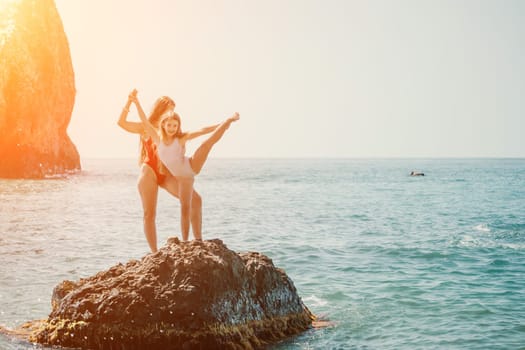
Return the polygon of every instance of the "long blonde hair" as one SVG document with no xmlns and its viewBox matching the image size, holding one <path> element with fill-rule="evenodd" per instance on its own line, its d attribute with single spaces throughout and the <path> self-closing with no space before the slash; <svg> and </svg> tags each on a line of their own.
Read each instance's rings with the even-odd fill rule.
<svg viewBox="0 0 525 350">
<path fill-rule="evenodd" d="M 175 102 L 171 98 L 167 96 L 160 96 L 155 102 L 152 108 L 152 110 L 148 118 L 151 124 L 158 128 L 160 124 L 160 120 L 164 113 L 170 108 L 175 106 Z M 145 141 L 143 136 L 141 136 L 140 148 L 139 157 L 139 164 L 142 164 L 145 160 L 147 156 L 147 153 L 144 146 Z"/>
</svg>

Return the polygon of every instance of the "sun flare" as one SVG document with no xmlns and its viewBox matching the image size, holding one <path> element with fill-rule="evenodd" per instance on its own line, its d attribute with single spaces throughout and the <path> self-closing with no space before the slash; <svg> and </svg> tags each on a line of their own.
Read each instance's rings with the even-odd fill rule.
<svg viewBox="0 0 525 350">
<path fill-rule="evenodd" d="M 3 14 L 3 10 L 14 4 L 18 3 L 22 0 L 0 0 L 0 14 Z"/>
<path fill-rule="evenodd" d="M 11 17 L 12 17 L 12 13 L 15 7 L 14 5 L 18 4 L 21 0 L 0 0 L 0 30 L 2 26 L 6 25 L 2 23 Z"/>
</svg>

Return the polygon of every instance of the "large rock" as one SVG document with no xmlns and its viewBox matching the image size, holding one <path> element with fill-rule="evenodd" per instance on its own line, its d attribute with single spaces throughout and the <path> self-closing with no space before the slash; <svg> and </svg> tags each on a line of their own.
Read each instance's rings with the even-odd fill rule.
<svg viewBox="0 0 525 350">
<path fill-rule="evenodd" d="M 40 178 L 80 170 L 80 159 L 77 149 L 68 136 L 66 130 L 70 120 L 75 98 L 75 90 L 74 75 L 68 43 L 62 23 L 53 0 L 5 0 L 0 2 L 0 178 Z"/>
<path fill-rule="evenodd" d="M 120 264 L 93 276 L 76 282 L 64 281 L 55 288 L 52 299 L 52 311 L 47 320 L 32 325 L 33 331 L 29 339 L 42 344 L 89 349 L 248 349 L 257 348 L 310 328 L 314 317 L 301 300 L 291 280 L 284 271 L 275 267 L 269 258 L 259 253 L 236 253 L 228 249 L 220 240 L 182 242 L 172 237 L 167 245 L 154 254 L 149 254 L 140 261 L 134 260 L 124 265 Z"/>
</svg>

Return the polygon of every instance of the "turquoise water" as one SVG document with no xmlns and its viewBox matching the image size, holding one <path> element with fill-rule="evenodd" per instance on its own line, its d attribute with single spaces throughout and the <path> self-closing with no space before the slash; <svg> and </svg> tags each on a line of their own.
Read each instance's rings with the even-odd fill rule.
<svg viewBox="0 0 525 350">
<path fill-rule="evenodd" d="M 197 180 L 196 187 L 204 198 L 204 238 L 220 238 L 235 251 L 259 251 L 271 257 L 276 265 L 285 269 L 294 282 L 306 305 L 315 313 L 334 322 L 332 327 L 309 331 L 279 344 L 274 349 L 525 349 L 525 159 L 433 159 L 229 160 L 211 159 Z M 45 318 L 50 310 L 52 288 L 63 279 L 77 279 L 148 253 L 141 226 L 141 207 L 136 188 L 137 167 L 135 160 L 84 160 L 82 173 L 63 179 L 40 181 L 0 180 L 0 325 L 13 328 L 27 320 Z M 178 235 L 178 202 L 160 191 L 158 214 L 159 242 L 164 243 L 169 236 Z M 34 347 L 0 336 L 0 349 L 30 349 Z M 425 177 L 408 177 L 411 170 L 424 171 Z"/>
</svg>

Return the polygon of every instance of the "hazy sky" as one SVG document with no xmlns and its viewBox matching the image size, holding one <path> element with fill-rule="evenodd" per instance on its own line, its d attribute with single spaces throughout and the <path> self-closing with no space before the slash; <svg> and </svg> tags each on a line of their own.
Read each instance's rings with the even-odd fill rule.
<svg viewBox="0 0 525 350">
<path fill-rule="evenodd" d="M 139 138 L 120 129 L 116 123 L 129 91 L 136 87 L 147 112 L 158 96 L 169 95 L 174 99 L 186 130 L 214 124 L 236 111 L 241 113 L 241 121 L 234 124 L 212 153 L 214 157 L 525 157 L 525 1 L 495 0 L 397 0 L 184 0 L 55 0 L 69 40 L 76 77 L 77 95 L 69 132 L 82 157 L 137 157 Z M 139 120 L 132 109 L 131 120 Z"/>
</svg>

